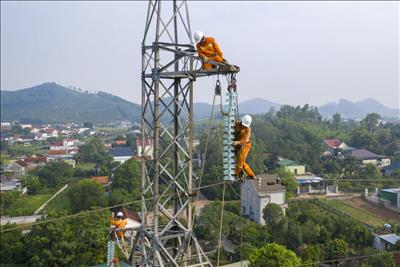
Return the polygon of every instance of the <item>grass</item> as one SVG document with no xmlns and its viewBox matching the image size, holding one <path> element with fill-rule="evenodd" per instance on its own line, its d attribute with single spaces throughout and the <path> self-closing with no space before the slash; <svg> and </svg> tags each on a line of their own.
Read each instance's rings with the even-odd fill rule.
<svg viewBox="0 0 400 267">
<path fill-rule="evenodd" d="M 322 202 L 326 204 L 329 206 L 334 209 L 344 213 L 349 216 L 365 224 L 373 227 L 377 227 L 381 226 L 386 222 L 375 215 L 364 210 L 357 209 L 339 200 L 325 200 Z"/>
<path fill-rule="evenodd" d="M 84 170 L 94 170 L 96 165 L 95 163 L 79 163 L 74 167 L 77 168 Z"/>
<path fill-rule="evenodd" d="M 9 208 L 1 210 L 1 215 L 18 216 L 33 215 L 34 211 L 35 211 L 53 195 L 51 194 L 40 194 L 36 195 L 24 195 L 19 198 L 16 202 L 12 204 Z"/>
<path fill-rule="evenodd" d="M 70 209 L 70 202 L 68 196 L 69 187 L 66 189 L 58 195 L 51 201 L 48 204 L 44 209 L 45 212 L 54 211 L 69 211 Z"/>
</svg>

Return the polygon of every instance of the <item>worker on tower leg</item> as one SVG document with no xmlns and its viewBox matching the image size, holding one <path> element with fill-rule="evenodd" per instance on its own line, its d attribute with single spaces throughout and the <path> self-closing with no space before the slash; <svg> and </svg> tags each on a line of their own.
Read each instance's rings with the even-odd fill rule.
<svg viewBox="0 0 400 267">
<path fill-rule="evenodd" d="M 243 177 L 243 171 L 246 172 L 249 179 L 255 179 L 255 175 L 253 171 L 250 166 L 246 163 L 246 159 L 251 147 L 250 139 L 251 131 L 250 124 L 251 126 L 252 119 L 250 115 L 244 115 L 241 120 L 241 122 L 235 122 L 235 137 L 234 142 L 236 157 L 236 173 L 239 178 Z"/>
<path fill-rule="evenodd" d="M 125 227 L 127 224 L 127 220 L 123 218 L 123 214 L 120 210 L 117 214 L 116 218 L 114 218 L 114 212 L 112 212 L 111 216 L 109 219 L 110 224 L 114 226 L 116 228 L 125 228 Z M 122 231 L 118 232 L 117 231 L 117 236 L 120 237 L 124 237 L 124 232 Z"/>
<path fill-rule="evenodd" d="M 220 63 L 222 62 L 226 62 L 223 57 L 223 53 L 213 37 L 206 37 L 202 32 L 198 31 L 194 33 L 194 38 L 197 44 L 196 45 L 197 50 L 199 55 L 203 61 L 202 68 L 206 70 L 213 69 L 217 67 L 217 66 L 211 63 L 207 63 L 208 60 Z"/>
</svg>

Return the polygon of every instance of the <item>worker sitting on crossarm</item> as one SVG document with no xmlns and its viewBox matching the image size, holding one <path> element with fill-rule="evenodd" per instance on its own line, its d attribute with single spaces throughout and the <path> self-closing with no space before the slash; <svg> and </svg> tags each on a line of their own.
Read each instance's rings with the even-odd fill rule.
<svg viewBox="0 0 400 267">
<path fill-rule="evenodd" d="M 205 62 L 209 60 L 220 63 L 221 62 L 225 61 L 223 57 L 223 54 L 218 45 L 213 37 L 206 37 L 202 32 L 198 31 L 194 33 L 194 38 L 197 44 L 196 45 L 197 50 L 199 55 L 203 61 L 202 66 L 202 68 L 206 70 L 216 68 L 217 66 L 211 63 Z"/>
<path fill-rule="evenodd" d="M 250 139 L 251 131 L 250 124 L 251 126 L 252 119 L 250 115 L 244 115 L 241 120 L 241 122 L 235 122 L 235 137 L 234 141 L 236 157 L 236 173 L 239 178 L 243 177 L 243 170 L 246 172 L 249 179 L 255 179 L 255 175 L 253 171 L 250 166 L 246 163 L 246 159 L 251 147 Z"/>
<path fill-rule="evenodd" d="M 109 219 L 110 224 L 114 226 L 116 227 L 114 228 L 125 228 L 125 227 L 127 224 L 127 220 L 123 218 L 123 214 L 120 210 L 117 214 L 116 219 L 114 217 L 114 212 L 112 212 L 111 216 Z M 117 232 L 118 237 L 122 237 L 124 236 L 124 232 L 120 231 L 122 232 Z"/>
</svg>

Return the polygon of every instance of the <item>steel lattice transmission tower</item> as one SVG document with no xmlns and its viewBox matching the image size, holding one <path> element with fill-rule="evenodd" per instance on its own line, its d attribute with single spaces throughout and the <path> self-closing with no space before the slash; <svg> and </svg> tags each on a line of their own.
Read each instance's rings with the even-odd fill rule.
<svg viewBox="0 0 400 267">
<path fill-rule="evenodd" d="M 201 64 L 197 58 L 193 44 L 187 2 L 183 0 L 165 1 L 149 0 L 144 36 L 142 44 L 142 141 L 142 211 L 141 215 L 142 223 L 137 239 L 133 245 L 131 258 L 133 266 L 212 266 L 193 233 L 192 224 L 192 198 L 194 194 L 192 181 L 193 127 L 193 83 L 197 77 L 224 73 L 217 70 L 205 71 L 199 70 Z M 149 201 L 145 199 L 156 198 Z"/>
</svg>

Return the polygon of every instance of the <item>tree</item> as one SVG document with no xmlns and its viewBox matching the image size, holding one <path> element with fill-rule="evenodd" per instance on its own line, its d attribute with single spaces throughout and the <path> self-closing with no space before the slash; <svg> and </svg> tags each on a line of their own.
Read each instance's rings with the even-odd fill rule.
<svg viewBox="0 0 400 267">
<path fill-rule="evenodd" d="M 336 238 L 332 240 L 329 240 L 324 246 L 324 254 L 325 254 L 324 258 L 328 260 L 333 260 L 340 259 L 345 257 L 349 254 L 350 250 L 348 245 L 347 242 L 341 239 Z"/>
<path fill-rule="evenodd" d="M 23 267 L 26 262 L 26 258 L 24 255 L 24 251 L 23 246 L 24 248 L 22 232 L 19 230 L 13 230 L 15 231 L 10 231 L 2 233 L 1 234 L 0 242 L 1 246 L 0 253 L 0 266 L 14 266 L 21 264 Z M 16 226 L 15 224 L 11 225 L 6 225 L 1 227 L 1 231 L 12 228 Z M 5 193 L 2 193 L 2 197 L 3 197 Z"/>
<path fill-rule="evenodd" d="M 112 206 L 119 205 L 133 201 L 134 197 L 136 197 L 136 200 L 138 196 L 133 196 L 126 190 L 122 188 L 118 188 L 113 190 L 112 191 L 108 197 L 108 202 L 109 206 Z M 141 204 L 139 203 L 135 203 L 131 205 L 129 205 L 129 208 L 136 210 L 140 210 L 141 206 Z"/>
<path fill-rule="evenodd" d="M 81 216 L 66 220 L 60 220 L 33 226 L 31 232 L 28 234 L 24 243 L 24 254 L 28 260 L 24 263 L 28 266 L 88 266 L 104 262 L 105 258 L 107 239 L 106 233 L 108 225 L 107 220 L 108 214 L 93 213 L 89 216 Z M 50 214 L 44 220 L 61 217 L 67 215 L 64 213 Z"/>
<path fill-rule="evenodd" d="M 25 187 L 27 187 L 28 192 L 26 193 L 34 195 L 35 194 L 40 190 L 42 186 L 39 180 L 39 177 L 35 176 L 31 174 L 28 174 L 21 177 L 21 184 Z"/>
<path fill-rule="evenodd" d="M 70 200 L 71 206 L 73 212 L 78 212 L 84 210 L 88 210 L 95 207 L 100 207 L 105 206 L 107 202 L 105 195 L 105 191 L 102 185 L 95 181 L 87 179 L 80 181 L 72 186 L 68 191 L 68 196 Z"/>
<path fill-rule="evenodd" d="M 87 128 L 92 129 L 93 127 L 93 123 L 89 122 L 84 122 L 83 125 L 84 128 Z"/>
<path fill-rule="evenodd" d="M 72 177 L 73 173 L 73 167 L 69 164 L 65 162 L 61 161 L 55 161 L 49 163 L 45 166 L 40 168 L 38 168 L 32 171 L 32 175 L 38 176 L 41 184 L 47 187 L 52 187 L 52 188 L 56 187 L 61 184 L 64 183 L 66 178 Z"/>
<path fill-rule="evenodd" d="M 283 246 L 275 243 L 271 243 L 263 246 L 257 249 L 254 249 L 252 253 L 249 256 L 249 260 L 252 267 L 278 266 L 283 267 L 289 267 L 297 265 L 301 263 L 301 261 L 296 255 L 293 251 L 287 249 Z"/>
<path fill-rule="evenodd" d="M 7 192 L 1 193 L 0 201 L 0 205 L 2 209 L 6 209 L 11 207 L 16 201 L 19 198 L 20 194 L 18 191 L 9 191 L 11 192 Z"/>
<path fill-rule="evenodd" d="M 302 258 L 304 262 L 308 262 L 308 263 L 320 261 L 322 256 L 321 249 L 320 245 L 308 245 L 302 252 Z"/>
<path fill-rule="evenodd" d="M 286 187 L 286 195 L 287 199 L 290 199 L 297 191 L 298 184 L 293 173 L 289 171 L 282 167 L 275 171 L 282 180 L 283 185 Z"/>
<path fill-rule="evenodd" d="M 372 132 L 377 128 L 379 120 L 382 117 L 379 114 L 375 113 L 369 113 L 362 122 L 362 124 L 364 124 L 366 126 L 370 133 L 374 133 Z"/>
<path fill-rule="evenodd" d="M 269 231 L 270 232 L 272 236 L 274 241 L 277 241 L 278 238 L 282 237 L 283 232 L 286 230 L 287 224 L 286 226 L 287 221 L 283 212 L 282 208 L 278 205 L 274 203 L 269 203 L 263 210 L 263 218 L 265 221 Z"/>
<path fill-rule="evenodd" d="M 364 255 L 372 255 L 365 259 L 361 265 L 361 267 L 373 267 L 377 266 L 382 267 L 390 267 L 395 266 L 395 262 L 392 254 L 383 252 L 379 253 L 379 255 L 371 256 L 376 253 L 377 255 L 378 251 L 372 248 L 365 248 L 363 252 Z"/>
<path fill-rule="evenodd" d="M 95 136 L 95 137 L 90 138 L 87 143 L 79 147 L 79 151 L 76 155 L 76 160 L 79 162 L 88 162 L 95 163 L 101 165 L 105 164 L 110 161 L 112 161 L 112 157 L 111 156 L 106 149 L 104 145 L 99 138 Z"/>
<path fill-rule="evenodd" d="M 341 114 L 339 113 L 335 113 L 333 116 L 333 122 L 332 120 L 333 127 L 335 130 L 339 130 L 341 126 Z"/>
<path fill-rule="evenodd" d="M 118 188 L 127 190 L 129 192 L 133 193 L 138 199 L 141 194 L 140 190 L 141 186 L 141 170 L 139 162 L 132 158 L 122 164 L 115 170 L 112 185 L 111 185 L 113 190 Z"/>
</svg>

